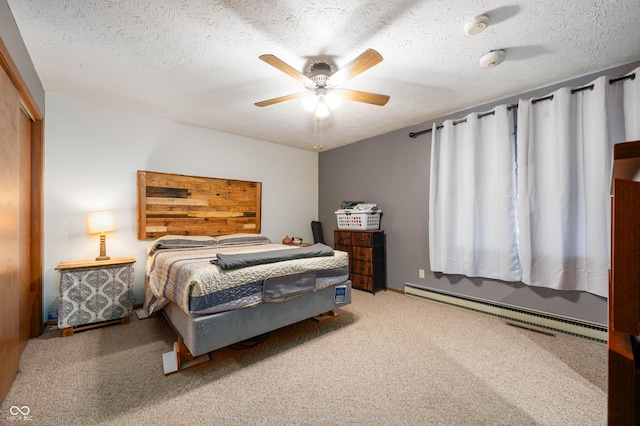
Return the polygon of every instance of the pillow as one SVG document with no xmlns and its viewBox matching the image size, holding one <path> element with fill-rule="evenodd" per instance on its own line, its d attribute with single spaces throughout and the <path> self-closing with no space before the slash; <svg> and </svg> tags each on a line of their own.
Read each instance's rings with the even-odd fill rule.
<svg viewBox="0 0 640 426">
<path fill-rule="evenodd" d="M 147 251 L 149 255 L 153 255 L 156 251 L 164 249 L 178 249 L 199 248 L 203 248 L 217 246 L 218 242 L 213 237 L 207 236 L 194 236 L 172 235 L 166 235 L 157 239 L 148 245 Z"/>
<path fill-rule="evenodd" d="M 267 244 L 272 242 L 268 237 L 260 234 L 256 234 L 239 233 L 233 234 L 225 235 L 214 237 L 220 246 L 231 245 L 239 245 L 262 244 Z"/>
</svg>

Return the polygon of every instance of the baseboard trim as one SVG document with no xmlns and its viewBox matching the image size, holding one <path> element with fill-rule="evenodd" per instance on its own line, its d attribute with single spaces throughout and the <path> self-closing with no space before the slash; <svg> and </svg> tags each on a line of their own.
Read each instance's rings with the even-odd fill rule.
<svg viewBox="0 0 640 426">
<path fill-rule="evenodd" d="M 541 312 L 530 311 L 512 306 L 501 305 L 494 302 L 472 298 L 440 290 L 423 288 L 405 284 L 404 293 L 408 296 L 441 303 L 473 311 L 545 330 L 549 330 L 603 343 L 607 343 L 607 327 L 553 315 Z"/>
</svg>

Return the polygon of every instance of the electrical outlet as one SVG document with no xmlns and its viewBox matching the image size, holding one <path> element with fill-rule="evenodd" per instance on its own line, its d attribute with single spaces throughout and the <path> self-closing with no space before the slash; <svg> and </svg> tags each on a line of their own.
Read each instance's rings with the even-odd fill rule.
<svg viewBox="0 0 640 426">
<path fill-rule="evenodd" d="M 425 277 L 425 270 L 423 269 L 419 269 L 419 278 L 424 279 Z"/>
</svg>

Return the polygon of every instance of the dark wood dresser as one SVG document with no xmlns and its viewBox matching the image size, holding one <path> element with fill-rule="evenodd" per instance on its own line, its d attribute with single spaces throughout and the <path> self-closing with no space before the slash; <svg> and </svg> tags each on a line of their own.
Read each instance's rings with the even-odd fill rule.
<svg viewBox="0 0 640 426">
<path fill-rule="evenodd" d="M 384 231 L 380 230 L 357 231 L 353 230 L 334 230 L 334 241 L 336 250 L 346 251 L 349 255 L 349 276 L 352 283 L 352 288 L 358 289 L 370 292 L 374 294 L 378 291 L 382 290 L 386 290 L 386 237 Z"/>
<path fill-rule="evenodd" d="M 613 168 L 611 230 L 611 265 L 609 287 L 608 362 L 608 425 L 640 425 L 640 189 L 640 141 L 615 144 L 613 152 L 614 161 Z"/>
</svg>

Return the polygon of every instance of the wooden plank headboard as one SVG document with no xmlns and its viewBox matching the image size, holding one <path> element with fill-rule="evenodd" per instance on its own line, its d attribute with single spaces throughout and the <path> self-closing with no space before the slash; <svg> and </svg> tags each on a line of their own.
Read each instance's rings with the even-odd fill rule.
<svg viewBox="0 0 640 426">
<path fill-rule="evenodd" d="M 143 240 L 157 238 L 164 235 L 223 235 L 241 232 L 248 233 L 260 233 L 261 215 L 261 182 L 257 182 L 201 177 L 145 171 L 137 171 L 138 209 L 138 239 Z"/>
</svg>

